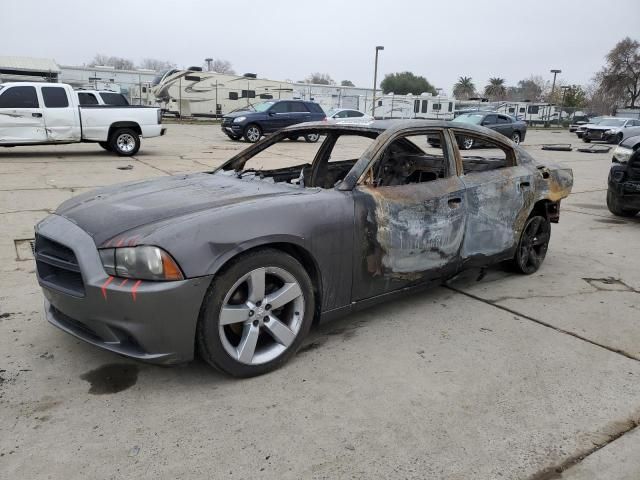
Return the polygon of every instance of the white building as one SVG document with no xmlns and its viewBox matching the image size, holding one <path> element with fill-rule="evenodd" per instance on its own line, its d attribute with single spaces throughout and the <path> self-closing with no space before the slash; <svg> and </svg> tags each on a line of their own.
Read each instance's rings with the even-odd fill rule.
<svg viewBox="0 0 640 480">
<path fill-rule="evenodd" d="M 30 81 L 57 82 L 61 70 L 54 60 L 50 59 L 12 56 L 0 56 L 0 82 Z"/>
</svg>

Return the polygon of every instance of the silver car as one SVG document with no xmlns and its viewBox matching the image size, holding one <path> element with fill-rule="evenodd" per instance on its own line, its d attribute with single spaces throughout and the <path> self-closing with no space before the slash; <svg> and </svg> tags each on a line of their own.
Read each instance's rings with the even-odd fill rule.
<svg viewBox="0 0 640 480">
<path fill-rule="evenodd" d="M 640 135 L 640 120 L 625 118 L 618 118 L 613 117 L 609 118 L 605 118 L 596 125 L 587 125 L 587 126 L 582 136 L 582 140 L 587 143 L 594 141 L 604 141 L 610 143 L 618 144 L 626 138 L 638 135 Z"/>
</svg>

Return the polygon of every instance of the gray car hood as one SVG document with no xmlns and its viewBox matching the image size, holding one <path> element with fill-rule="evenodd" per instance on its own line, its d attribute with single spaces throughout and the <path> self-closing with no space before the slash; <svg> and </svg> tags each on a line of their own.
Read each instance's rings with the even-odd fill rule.
<svg viewBox="0 0 640 480">
<path fill-rule="evenodd" d="M 200 173 L 196 174 L 166 177 L 147 181 L 114 185 L 89 192 L 70 199 L 59 206 L 55 213 L 68 219 L 90 234 L 98 246 L 102 246 L 107 241 L 132 229 L 164 220 L 200 211 L 213 209 L 241 203 L 249 203 L 277 196 L 299 194 L 305 190 L 284 184 L 275 184 L 257 180 L 247 180 L 220 173 L 216 174 Z"/>
</svg>

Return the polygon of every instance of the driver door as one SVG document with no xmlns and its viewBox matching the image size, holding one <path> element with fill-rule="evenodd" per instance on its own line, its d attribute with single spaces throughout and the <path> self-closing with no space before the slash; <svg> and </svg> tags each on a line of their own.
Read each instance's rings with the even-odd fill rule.
<svg viewBox="0 0 640 480">
<path fill-rule="evenodd" d="M 453 275 L 460 266 L 460 250 L 465 229 L 466 213 L 464 185 L 458 176 L 449 138 L 442 129 L 413 129 L 410 134 L 402 133 L 390 138 L 374 159 L 353 191 L 355 206 L 354 252 L 352 300 L 357 301 L 373 297 L 428 281 Z M 440 142 L 436 148 L 427 143 L 427 134 L 431 138 L 438 135 Z"/>
</svg>

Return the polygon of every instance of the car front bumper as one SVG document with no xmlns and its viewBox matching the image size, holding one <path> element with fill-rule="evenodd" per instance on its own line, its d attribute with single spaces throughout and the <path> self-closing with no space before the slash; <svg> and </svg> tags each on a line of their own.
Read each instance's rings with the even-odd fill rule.
<svg viewBox="0 0 640 480">
<path fill-rule="evenodd" d="M 222 125 L 222 130 L 226 135 L 241 136 L 243 133 L 243 126 L 239 124 L 231 124 L 227 125 Z"/>
<path fill-rule="evenodd" d="M 38 279 L 45 297 L 45 316 L 51 324 L 89 343 L 107 350 L 136 359 L 163 364 L 181 363 L 191 360 L 194 355 L 195 332 L 200 308 L 211 278 L 205 277 L 169 282 L 140 281 L 113 277 L 106 275 L 92 237 L 69 220 L 57 215 L 51 215 L 36 226 L 36 262 Z M 41 237 L 50 245 L 60 245 L 72 251 L 76 266 L 67 271 L 51 264 L 67 267 L 73 265 L 74 261 L 63 263 L 55 260 L 56 256 L 37 249 Z"/>
</svg>

